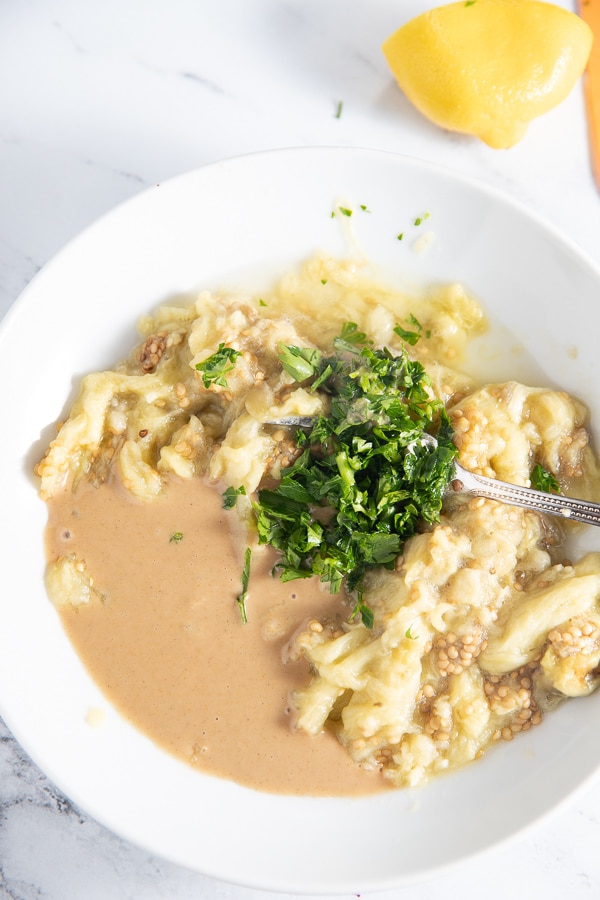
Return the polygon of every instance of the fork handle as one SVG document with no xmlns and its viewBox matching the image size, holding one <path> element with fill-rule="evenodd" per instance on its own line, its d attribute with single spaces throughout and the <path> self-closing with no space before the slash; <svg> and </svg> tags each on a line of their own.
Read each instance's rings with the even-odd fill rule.
<svg viewBox="0 0 600 900">
<path fill-rule="evenodd" d="M 452 490 L 458 492 L 464 491 L 476 496 L 492 499 L 538 512 L 600 526 L 600 504 L 584 500 L 571 498 L 511 484 L 476 474 L 457 466 L 454 478 L 449 485 Z"/>
</svg>

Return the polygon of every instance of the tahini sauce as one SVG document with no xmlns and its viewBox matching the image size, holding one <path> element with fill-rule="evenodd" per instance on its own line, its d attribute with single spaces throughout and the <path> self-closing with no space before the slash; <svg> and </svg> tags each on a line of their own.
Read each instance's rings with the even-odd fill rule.
<svg viewBox="0 0 600 900">
<path fill-rule="evenodd" d="M 171 480 L 160 498 L 146 504 L 134 500 L 115 483 L 64 491 L 50 502 L 46 537 L 48 561 L 70 552 L 84 560 L 105 602 L 96 599 L 83 606 L 62 608 L 59 615 L 78 654 L 101 690 L 129 721 L 169 752 L 204 771 L 268 792 L 313 795 L 354 795 L 383 789 L 380 774 L 364 772 L 352 762 L 332 734 L 312 737 L 292 731 L 287 712 L 289 692 L 306 684 L 309 674 L 306 662 L 282 664 L 283 647 L 306 616 L 349 611 L 312 579 L 282 583 L 270 574 L 274 558 L 268 549 L 253 552 L 247 622 L 244 626 L 236 600 L 241 590 L 242 553 L 232 539 L 229 517 L 236 514 L 224 511 L 218 491 L 197 479 L 186 481 Z M 175 532 L 183 535 L 180 541 L 170 540 Z"/>
</svg>

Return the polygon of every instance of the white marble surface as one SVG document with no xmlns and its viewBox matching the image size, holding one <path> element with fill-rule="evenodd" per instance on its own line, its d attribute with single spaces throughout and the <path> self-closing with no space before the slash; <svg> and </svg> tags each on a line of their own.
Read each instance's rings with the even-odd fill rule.
<svg viewBox="0 0 600 900">
<path fill-rule="evenodd" d="M 103 212 L 147 186 L 217 159 L 269 148 L 310 145 L 360 146 L 394 151 L 441 164 L 504 190 L 560 229 L 600 264 L 600 197 L 591 177 L 581 84 L 557 110 L 535 123 L 522 143 L 509 151 L 493 151 L 477 141 L 444 133 L 420 118 L 394 86 L 380 51 L 381 41 L 404 21 L 429 6 L 424 0 L 127 0 L 1 0 L 0 11 L 0 315 L 4 314 L 35 273 L 71 238 Z M 213 898 L 253 900 L 272 895 L 219 883 L 148 854 L 105 830 L 67 800 L 30 761 L 0 720 L 0 898 L 59 900 L 141 898 Z M 452 896 L 498 900 L 508 897 L 600 898 L 600 785 L 596 781 L 536 830 L 434 881 L 377 897 L 435 900 Z"/>
</svg>

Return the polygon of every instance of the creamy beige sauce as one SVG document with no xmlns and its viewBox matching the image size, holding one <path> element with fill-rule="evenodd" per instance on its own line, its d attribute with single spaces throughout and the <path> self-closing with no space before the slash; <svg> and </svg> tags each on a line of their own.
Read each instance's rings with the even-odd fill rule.
<svg viewBox="0 0 600 900">
<path fill-rule="evenodd" d="M 242 622 L 236 599 L 241 590 L 242 553 L 231 538 L 231 513 L 223 511 L 219 492 L 198 480 L 171 481 L 162 496 L 149 503 L 136 502 L 115 483 L 64 491 L 50 501 L 46 541 L 49 562 L 69 552 L 84 560 L 102 597 L 82 606 L 62 608 L 59 615 L 79 656 L 102 691 L 127 719 L 170 753 L 203 770 L 261 790 L 290 794 L 351 795 L 385 789 L 379 773 L 368 773 L 352 762 L 335 737 L 327 732 L 314 738 L 293 731 L 288 716 L 289 692 L 306 685 L 309 675 L 306 662 L 282 664 L 283 648 L 305 617 L 343 612 L 340 600 L 323 591 L 313 579 L 282 583 L 271 575 L 272 552 L 262 549 L 253 554 L 246 624 Z M 180 542 L 170 540 L 175 533 L 183 534 Z"/>
</svg>

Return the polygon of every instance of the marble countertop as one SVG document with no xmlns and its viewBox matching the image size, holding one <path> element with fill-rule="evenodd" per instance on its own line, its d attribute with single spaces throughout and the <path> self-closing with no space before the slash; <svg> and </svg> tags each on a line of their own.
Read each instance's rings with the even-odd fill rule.
<svg viewBox="0 0 600 900">
<path fill-rule="evenodd" d="M 312 145 L 357 146 L 403 153 L 473 176 L 517 199 L 565 234 L 600 265 L 600 196 L 591 175 L 581 83 L 561 106 L 532 125 L 524 141 L 509 151 L 494 151 L 474 139 L 445 133 L 421 118 L 394 85 L 380 50 L 381 42 L 407 19 L 428 8 L 426 0 L 223 0 L 104 0 L 103 4 L 80 0 L 5 0 L 0 7 L 0 315 L 4 314 L 38 270 L 79 231 L 110 208 L 155 183 L 213 161 L 263 149 Z M 71 804 L 33 764 L 0 719 L 0 896 L 17 900 L 208 898 L 252 900 L 273 895 L 220 883 L 153 856 L 113 835 Z M 600 898 L 600 784 L 594 783 L 532 831 L 437 880 L 377 897 L 437 900 L 451 896 L 497 900 L 507 897 Z M 572 9 L 572 0 L 559 0 L 559 5 Z"/>
</svg>

